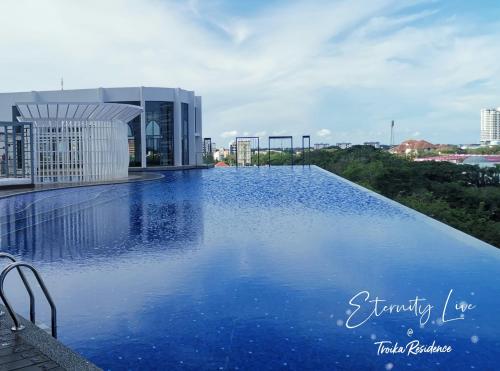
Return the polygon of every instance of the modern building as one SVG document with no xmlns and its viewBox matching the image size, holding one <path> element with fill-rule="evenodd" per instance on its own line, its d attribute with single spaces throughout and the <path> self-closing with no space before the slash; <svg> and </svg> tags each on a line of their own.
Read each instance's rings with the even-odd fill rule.
<svg viewBox="0 0 500 371">
<path fill-rule="evenodd" d="M 495 108 L 481 109 L 480 135 L 480 143 L 483 145 L 500 144 L 500 108 L 494 109 Z"/>
<path fill-rule="evenodd" d="M 126 87 L 124 88 L 104 88 L 69 90 L 39 91 L 12 93 L 0 93 L 0 121 L 17 121 L 20 114 L 16 109 L 17 103 L 29 103 L 43 106 L 49 104 L 63 104 L 116 103 L 139 107 L 142 112 L 127 124 L 127 135 L 129 166 L 144 168 L 154 166 L 194 166 L 202 163 L 202 114 L 201 97 L 196 96 L 194 92 L 175 88 L 141 87 Z"/>
<path fill-rule="evenodd" d="M 212 154 L 212 142 L 211 138 L 204 138 L 203 141 L 203 154 L 206 156 Z"/>
</svg>

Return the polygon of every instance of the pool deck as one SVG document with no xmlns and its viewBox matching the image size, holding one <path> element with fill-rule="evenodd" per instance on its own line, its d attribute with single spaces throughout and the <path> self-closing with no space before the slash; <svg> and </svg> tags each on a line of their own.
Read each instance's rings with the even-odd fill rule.
<svg viewBox="0 0 500 371">
<path fill-rule="evenodd" d="M 6 197 L 27 193 L 51 190 L 57 189 L 104 185 L 127 183 L 139 181 L 143 181 L 156 180 L 162 178 L 162 174 L 157 173 L 150 171 L 133 171 L 127 178 L 103 182 L 93 182 L 71 183 L 42 184 L 40 184 L 30 187 L 22 186 L 15 188 L 2 189 L 0 186 L 0 199 Z"/>
<path fill-rule="evenodd" d="M 17 370 L 52 370 L 56 371 L 69 370 L 73 370 L 92 371 L 101 369 L 91 363 L 70 349 L 66 347 L 43 330 L 35 326 L 30 322 L 18 315 L 19 320 L 26 328 L 18 332 L 11 332 L 12 322 L 8 314 L 4 314 L 0 319 L 0 371 Z M 6 311 L 4 307 L 0 304 L 0 309 Z"/>
</svg>

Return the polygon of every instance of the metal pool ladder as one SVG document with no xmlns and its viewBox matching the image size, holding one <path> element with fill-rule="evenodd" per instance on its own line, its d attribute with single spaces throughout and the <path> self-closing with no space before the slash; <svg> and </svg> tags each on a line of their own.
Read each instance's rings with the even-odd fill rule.
<svg viewBox="0 0 500 371">
<path fill-rule="evenodd" d="M 36 325 L 35 320 L 35 297 L 27 279 L 21 269 L 21 267 L 29 268 L 33 273 L 49 304 L 51 309 L 51 333 L 54 338 L 57 338 L 57 312 L 55 304 L 44 282 L 36 268 L 32 265 L 24 262 L 18 262 L 13 255 L 6 253 L 0 252 L 0 258 L 8 258 L 12 263 L 5 267 L 0 275 L 0 296 L 14 324 L 11 331 L 19 331 L 25 328 L 19 321 L 16 314 L 12 308 L 12 307 L 5 295 L 4 284 L 5 279 L 8 273 L 14 269 L 17 270 L 29 296 L 30 300 L 30 321 Z M 2 311 L 0 315 L 4 314 Z"/>
</svg>

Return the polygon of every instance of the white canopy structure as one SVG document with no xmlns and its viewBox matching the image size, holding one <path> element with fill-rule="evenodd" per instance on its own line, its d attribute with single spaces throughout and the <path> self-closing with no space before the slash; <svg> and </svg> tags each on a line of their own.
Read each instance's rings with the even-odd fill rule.
<svg viewBox="0 0 500 371">
<path fill-rule="evenodd" d="M 20 116 L 19 121 L 33 123 L 35 183 L 72 182 L 87 182 L 104 181 L 128 177 L 128 128 L 126 124 L 142 112 L 142 108 L 132 105 L 113 103 L 31 103 L 16 103 Z"/>
</svg>

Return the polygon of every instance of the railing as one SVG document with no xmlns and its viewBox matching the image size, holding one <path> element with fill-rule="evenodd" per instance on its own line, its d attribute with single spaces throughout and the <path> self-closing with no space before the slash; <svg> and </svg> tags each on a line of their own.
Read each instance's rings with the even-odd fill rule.
<svg viewBox="0 0 500 371">
<path fill-rule="evenodd" d="M 30 301 L 30 321 L 35 324 L 35 298 L 32 290 L 24 274 L 18 266 L 17 270 L 24 285 L 29 295 Z M 15 263 L 17 261 L 13 255 L 7 253 L 1 252 L 0 253 L 0 258 L 6 258 Z M 2 315 L 5 313 L 2 311 L 0 311 L 0 315 Z"/>
<path fill-rule="evenodd" d="M 20 322 L 10 303 L 5 296 L 4 284 L 7 274 L 14 269 L 18 270 L 27 290 L 30 294 L 30 317 L 31 315 L 31 307 L 34 311 L 34 297 L 30 287 L 20 269 L 22 267 L 29 268 L 33 273 L 47 300 L 51 309 L 51 332 L 53 337 L 57 339 L 57 314 L 56 307 L 43 280 L 36 269 L 30 264 L 23 262 L 16 262 L 14 257 L 14 262 L 5 267 L 0 275 L 0 296 L 14 324 L 11 331 L 19 331 L 25 328 Z M 3 257 L 11 258 L 7 254 L 3 253 Z M 34 323 L 35 313 L 30 320 Z M 33 298 L 33 303 L 31 303 L 31 298 Z"/>
</svg>

